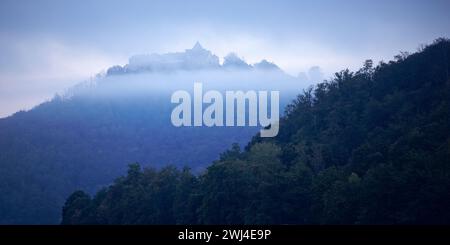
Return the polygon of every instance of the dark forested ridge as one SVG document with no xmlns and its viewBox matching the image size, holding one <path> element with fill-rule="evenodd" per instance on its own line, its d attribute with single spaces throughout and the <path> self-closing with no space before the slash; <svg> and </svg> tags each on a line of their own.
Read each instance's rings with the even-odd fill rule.
<svg viewBox="0 0 450 245">
<path fill-rule="evenodd" d="M 155 61 L 152 55 L 141 57 L 137 63 L 132 56 L 128 65 L 109 69 L 107 74 L 97 76 L 89 82 L 81 83 L 71 88 L 65 93 L 37 106 L 30 110 L 18 112 L 11 116 L 0 119 L 0 224 L 56 224 L 61 222 L 60 211 L 68 195 L 79 188 L 89 193 L 94 193 L 103 187 L 111 184 L 115 178 L 126 173 L 127 165 L 132 162 L 140 162 L 143 167 L 150 166 L 157 169 L 172 163 L 176 167 L 190 166 L 196 174 L 205 168 L 235 141 L 244 147 L 259 129 L 255 127 L 175 127 L 171 121 L 171 114 L 176 105 L 171 102 L 171 95 L 177 90 L 184 90 L 192 92 L 194 82 L 201 81 L 205 86 L 204 91 L 212 89 L 269 90 L 265 87 L 275 86 L 280 92 L 280 104 L 285 105 L 301 91 L 305 84 L 284 72 L 273 64 L 266 61 L 252 66 L 241 60 L 236 61 L 245 68 L 230 64 L 231 68 L 227 66 L 219 66 L 218 58 L 198 44 L 193 48 L 180 53 L 162 55 Z"/>
<path fill-rule="evenodd" d="M 419 52 L 409 55 L 403 53 L 388 63 L 381 63 L 375 67 L 368 60 L 358 72 L 340 71 L 333 80 L 321 83 L 303 93 L 286 108 L 286 114 L 280 123 L 280 132 L 277 137 L 269 139 L 255 136 L 250 144 L 242 151 L 235 145 L 210 166 L 201 175 L 194 175 L 187 169 L 168 167 L 158 170 L 149 168 L 141 169 L 138 164 L 130 164 L 127 176 L 116 179 L 114 184 L 98 192 L 92 197 L 81 191 L 74 192 L 67 200 L 62 212 L 63 224 L 308 224 L 395 224 L 450 223 L 450 40 L 439 39 Z"/>
</svg>

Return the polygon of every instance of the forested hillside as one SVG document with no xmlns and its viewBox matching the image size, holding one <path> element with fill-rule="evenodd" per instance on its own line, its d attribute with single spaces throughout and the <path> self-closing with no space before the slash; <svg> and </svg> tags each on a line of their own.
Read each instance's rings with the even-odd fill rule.
<svg viewBox="0 0 450 245">
<path fill-rule="evenodd" d="M 157 169 L 172 164 L 179 167 L 188 166 L 198 173 L 206 167 L 234 142 L 245 146 L 260 127 L 175 127 L 171 121 L 171 112 L 176 106 L 171 100 L 171 95 L 177 90 L 184 90 L 192 92 L 194 82 L 204 82 L 204 89 L 245 89 L 266 90 L 269 85 L 282 91 L 280 103 L 286 105 L 305 85 L 285 73 L 275 65 L 266 61 L 251 66 L 243 61 L 235 58 L 220 65 L 217 57 L 197 44 L 193 48 L 182 52 L 157 55 L 131 57 L 129 65 L 111 67 L 106 74 L 99 76 L 89 83 L 82 83 L 70 89 L 65 93 L 28 111 L 17 112 L 12 116 L 0 119 L 0 224 L 56 224 L 60 222 L 60 211 L 67 196 L 77 189 L 82 189 L 89 193 L 94 193 L 103 187 L 112 183 L 114 179 L 126 173 L 129 162 L 139 162 L 144 166 L 150 166 Z M 289 91 L 283 90 L 280 86 L 288 87 Z"/>
<path fill-rule="evenodd" d="M 345 70 L 335 74 L 334 79 L 317 85 L 301 94 L 286 109 L 286 114 L 280 122 L 280 132 L 277 137 L 269 139 L 255 136 L 250 144 L 241 151 L 237 145 L 225 152 L 200 175 L 195 175 L 187 168 L 183 169 L 168 167 L 158 170 L 150 168 L 141 169 L 138 164 L 130 164 L 127 175 L 118 179 L 110 186 L 103 189 L 92 197 L 82 191 L 75 192 L 68 198 L 62 211 L 62 224 L 308 224 L 413 224 L 430 223 L 435 224 L 450 223 L 450 40 L 440 39 L 418 52 L 410 55 L 403 53 L 388 63 L 380 63 L 375 68 L 369 60 L 356 73 Z"/>
</svg>

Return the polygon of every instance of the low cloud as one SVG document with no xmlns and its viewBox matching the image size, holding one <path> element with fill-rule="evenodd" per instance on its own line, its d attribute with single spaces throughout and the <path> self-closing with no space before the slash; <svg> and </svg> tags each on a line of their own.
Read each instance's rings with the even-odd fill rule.
<svg viewBox="0 0 450 245">
<path fill-rule="evenodd" d="M 3 55 L 0 58 L 0 117 L 4 117 L 22 109 L 29 109 L 38 104 L 52 97 L 55 93 L 59 93 L 79 82 L 87 79 L 114 64 L 120 63 L 120 59 L 111 57 L 98 51 L 85 47 L 78 46 L 47 38 L 35 38 L 31 39 L 11 37 L 5 35 L 1 35 L 7 37 L 0 40 L 0 51 Z"/>
<path fill-rule="evenodd" d="M 312 83 L 310 84 L 322 82 L 325 79 L 324 74 L 322 70 L 319 66 L 311 66 L 307 72 L 300 72 L 297 77 L 298 79 L 299 80 L 304 83 Z"/>
</svg>

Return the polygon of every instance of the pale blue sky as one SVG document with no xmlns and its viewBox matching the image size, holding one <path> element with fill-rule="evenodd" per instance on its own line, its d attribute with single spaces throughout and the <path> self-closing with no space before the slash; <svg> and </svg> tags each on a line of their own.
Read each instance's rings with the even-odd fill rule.
<svg viewBox="0 0 450 245">
<path fill-rule="evenodd" d="M 356 69 L 365 59 L 388 60 L 400 51 L 415 51 L 419 44 L 428 43 L 438 37 L 450 37 L 450 1 L 441 0 L 421 1 L 408 0 L 394 1 L 347 1 L 255 1 L 205 1 L 154 1 L 96 0 L 92 1 L 42 0 L 1 0 L 0 8 L 0 118 L 20 109 L 29 108 L 54 94 L 101 71 L 114 64 L 125 64 L 129 56 L 143 53 L 179 51 L 192 47 L 195 41 L 200 41 L 204 47 L 221 57 L 232 51 L 237 53 L 251 63 L 264 58 L 274 62 L 293 76 L 318 64 L 328 77 L 335 71 L 345 68 Z"/>
</svg>

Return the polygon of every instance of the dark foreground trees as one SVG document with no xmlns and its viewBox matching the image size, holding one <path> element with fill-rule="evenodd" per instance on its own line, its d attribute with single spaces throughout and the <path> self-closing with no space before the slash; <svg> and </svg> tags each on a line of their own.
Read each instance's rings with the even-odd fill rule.
<svg viewBox="0 0 450 245">
<path fill-rule="evenodd" d="M 403 55 L 388 63 L 381 63 L 375 68 L 370 60 L 357 72 L 344 71 L 337 73 L 334 79 L 320 84 L 300 95 L 286 110 L 286 116 L 280 121 L 280 134 L 272 139 L 255 138 L 242 152 L 236 145 L 226 152 L 201 175 L 195 176 L 187 169 L 168 167 L 159 170 L 149 169 L 141 170 L 138 164 L 130 165 L 128 175 L 117 179 L 115 183 L 99 192 L 92 198 L 82 192 L 75 192 L 67 200 L 63 210 L 63 224 L 312 224 L 413 224 L 430 223 L 435 224 L 450 223 L 450 40 L 440 39 L 422 51 L 408 56 Z"/>
</svg>

